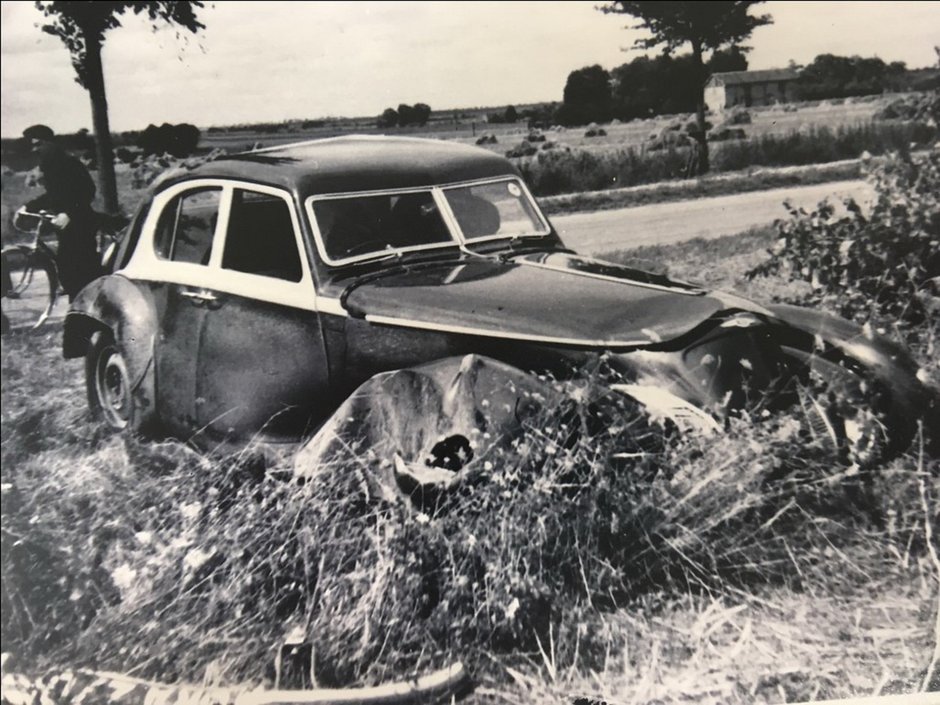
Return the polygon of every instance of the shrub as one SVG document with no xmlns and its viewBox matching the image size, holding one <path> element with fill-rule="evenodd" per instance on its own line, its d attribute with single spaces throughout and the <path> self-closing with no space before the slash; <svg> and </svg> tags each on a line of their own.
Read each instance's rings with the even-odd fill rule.
<svg viewBox="0 0 940 705">
<path fill-rule="evenodd" d="M 654 153 L 632 147 L 595 153 L 587 150 L 555 150 L 540 152 L 537 159 L 522 161 L 516 165 L 535 195 L 542 196 L 612 188 L 653 182 L 680 177 L 685 173 L 687 154 L 668 148 Z"/>
<path fill-rule="evenodd" d="M 935 126 L 940 122 L 940 92 L 932 92 L 919 95 L 909 96 L 892 101 L 875 113 L 873 118 L 881 120 L 890 120 L 894 119 L 930 122 Z"/>
<path fill-rule="evenodd" d="M 735 107 L 724 115 L 724 123 L 731 125 L 751 124 L 752 120 L 750 112 L 743 108 L 739 107 Z"/>
<path fill-rule="evenodd" d="M 538 151 L 538 148 L 527 141 L 524 140 L 511 149 L 507 150 L 505 154 L 507 158 L 517 158 L 530 156 L 534 154 Z"/>
<path fill-rule="evenodd" d="M 869 215 L 854 201 L 846 201 L 847 214 L 838 217 L 831 203 L 823 202 L 811 214 L 791 209 L 791 219 L 776 223 L 780 238 L 768 261 L 750 272 L 749 277 L 785 271 L 790 278 L 810 282 L 813 289 L 809 302 L 837 311 L 841 315 L 860 321 L 896 321 L 902 326 L 937 326 L 940 319 L 940 152 L 934 150 L 926 156 L 915 158 L 896 154 L 869 174 L 878 195 Z"/>
<path fill-rule="evenodd" d="M 735 128 L 722 125 L 715 129 L 711 130 L 708 134 L 708 141 L 714 141 L 741 140 L 746 139 L 746 134 L 743 128 Z"/>
</svg>

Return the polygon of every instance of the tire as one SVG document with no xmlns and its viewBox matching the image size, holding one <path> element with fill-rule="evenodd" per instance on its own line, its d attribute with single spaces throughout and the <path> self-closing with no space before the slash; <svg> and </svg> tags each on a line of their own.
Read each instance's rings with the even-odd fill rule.
<svg viewBox="0 0 940 705">
<path fill-rule="evenodd" d="M 50 315 L 57 301 L 58 283 L 57 271 L 54 263 L 43 253 L 26 246 L 10 246 L 2 249 L 3 275 L 3 314 L 9 321 L 11 328 L 35 328 L 42 324 Z"/>
<path fill-rule="evenodd" d="M 92 336 L 86 356 L 85 364 L 88 401 L 93 417 L 103 422 L 115 431 L 138 431 L 141 422 L 140 413 L 124 357 L 117 345 L 110 331 L 99 331 Z"/>
</svg>

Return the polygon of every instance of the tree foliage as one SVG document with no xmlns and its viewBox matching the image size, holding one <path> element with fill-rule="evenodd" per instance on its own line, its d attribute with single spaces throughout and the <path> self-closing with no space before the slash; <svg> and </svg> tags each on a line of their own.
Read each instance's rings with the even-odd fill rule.
<svg viewBox="0 0 940 705">
<path fill-rule="evenodd" d="M 798 86 L 801 98 L 809 100 L 814 100 L 876 94 L 886 91 L 903 89 L 907 76 L 907 70 L 904 62 L 892 62 L 888 65 L 878 57 L 865 58 L 858 56 L 847 57 L 828 54 L 821 54 L 801 71 Z"/>
<path fill-rule="evenodd" d="M 611 90 L 611 75 L 598 64 L 576 70 L 569 74 L 563 93 L 563 102 L 557 114 L 558 121 L 566 125 L 580 125 L 595 121 L 605 121 L 611 118 L 612 97 Z"/>
<path fill-rule="evenodd" d="M 205 26 L 197 19 L 196 10 L 203 7 L 203 2 L 196 0 L 109 1 L 85 2 L 70 0 L 36 0 L 35 5 L 43 14 L 45 21 L 40 27 L 42 31 L 60 39 L 69 51 L 77 82 L 88 91 L 91 103 L 96 142 L 101 188 L 107 210 L 113 212 L 118 208 L 113 161 L 114 157 L 108 117 L 108 110 L 101 56 L 102 46 L 108 31 L 122 26 L 121 17 L 128 12 L 147 16 L 154 29 L 165 23 L 195 33 Z"/>
<path fill-rule="evenodd" d="M 47 20 L 41 27 L 42 31 L 59 38 L 69 50 L 76 73 L 76 81 L 89 90 L 89 81 L 94 79 L 89 74 L 89 48 L 103 43 L 107 31 L 122 26 L 121 17 L 125 12 L 130 11 L 137 15 L 145 13 L 156 30 L 161 22 L 180 27 L 194 33 L 206 27 L 196 18 L 196 8 L 203 8 L 203 2 L 195 0 L 185 2 L 171 0 L 153 1 L 87 2 L 63 0 L 37 0 L 35 4 Z"/>
<path fill-rule="evenodd" d="M 403 104 L 399 105 L 397 110 L 392 108 L 386 108 L 377 120 L 377 127 L 407 126 L 412 125 L 422 126 L 426 124 L 432 111 L 429 105 L 422 103 L 417 103 L 413 105 Z"/>
<path fill-rule="evenodd" d="M 699 74 L 691 54 L 672 55 L 661 54 L 653 58 L 641 56 L 616 68 L 611 72 L 612 82 L 613 116 L 623 120 L 648 117 L 655 115 L 694 112 L 697 106 L 697 94 L 700 89 Z M 735 46 L 730 52 L 716 51 L 706 64 L 707 73 L 746 70 L 748 65 L 745 54 Z"/>
<path fill-rule="evenodd" d="M 158 154 L 168 154 L 178 157 L 188 157 L 196 150 L 200 137 L 200 130 L 193 125 L 185 123 L 175 125 L 164 123 L 159 127 L 151 124 L 137 137 L 137 144 L 142 150 L 145 155 Z"/>
<path fill-rule="evenodd" d="M 600 9 L 607 13 L 631 15 L 640 21 L 636 28 L 647 30 L 650 36 L 637 39 L 635 48 L 646 50 L 662 46 L 665 53 L 670 54 L 687 45 L 691 46 L 697 85 L 695 96 L 698 103 L 698 128 L 696 132 L 699 149 L 696 171 L 702 174 L 708 170 L 708 147 L 705 131 L 703 87 L 706 78 L 704 54 L 728 47 L 740 46 L 756 28 L 773 22 L 769 15 L 749 15 L 751 7 L 760 3 L 752 0 L 643 2 L 618 1 L 605 3 Z"/>
<path fill-rule="evenodd" d="M 933 152 L 915 159 L 903 154 L 891 157 L 885 164 L 874 169 L 871 176 L 877 196 L 869 214 L 852 201 L 848 201 L 846 215 L 838 215 L 834 206 L 826 201 L 810 213 L 791 208 L 791 218 L 776 223 L 780 238 L 769 260 L 750 272 L 750 277 L 781 272 L 793 279 L 807 282 L 813 287 L 807 303 L 833 309 L 842 315 L 863 322 L 873 317 L 909 325 L 940 321 L 940 158 L 940 154 Z"/>
</svg>

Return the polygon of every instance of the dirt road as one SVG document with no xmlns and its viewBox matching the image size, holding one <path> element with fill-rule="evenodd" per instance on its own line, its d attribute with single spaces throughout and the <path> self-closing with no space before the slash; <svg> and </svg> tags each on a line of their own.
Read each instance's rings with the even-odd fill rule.
<svg viewBox="0 0 940 705">
<path fill-rule="evenodd" d="M 846 197 L 852 197 L 862 204 L 869 203 L 875 195 L 872 187 L 864 181 L 850 180 L 807 186 L 797 186 L 694 200 L 557 216 L 550 219 L 566 244 L 578 252 L 595 255 L 607 252 L 646 245 L 669 244 L 698 237 L 709 239 L 736 233 L 772 222 L 776 218 L 786 217 L 787 213 L 782 204 L 788 199 L 796 206 L 809 209 L 828 196 L 836 204 Z"/>
</svg>

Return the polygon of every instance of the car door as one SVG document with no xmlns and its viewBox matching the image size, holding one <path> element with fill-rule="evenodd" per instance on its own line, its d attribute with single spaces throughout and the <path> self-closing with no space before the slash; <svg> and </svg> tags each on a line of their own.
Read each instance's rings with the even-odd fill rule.
<svg viewBox="0 0 940 705">
<path fill-rule="evenodd" d="M 199 427 L 215 438 L 248 437 L 258 433 L 270 440 L 295 440 L 311 430 L 331 408 L 327 395 L 329 377 L 322 331 L 316 308 L 315 289 L 292 199 L 288 193 L 259 185 L 233 184 L 228 192 L 210 266 L 212 273 L 209 299 L 204 304 L 204 324 L 199 343 L 195 406 Z"/>
<path fill-rule="evenodd" d="M 205 300 L 207 293 L 203 285 L 207 277 L 224 189 L 218 184 L 194 183 L 175 188 L 158 198 L 154 214 L 155 222 L 145 227 L 146 236 L 152 238 L 150 247 L 139 248 L 126 271 L 132 278 L 143 281 L 151 288 L 158 311 L 158 329 L 154 347 L 156 403 L 159 416 L 170 431 L 180 434 L 192 433 L 198 426 L 195 403 L 198 347 L 206 313 Z"/>
</svg>

